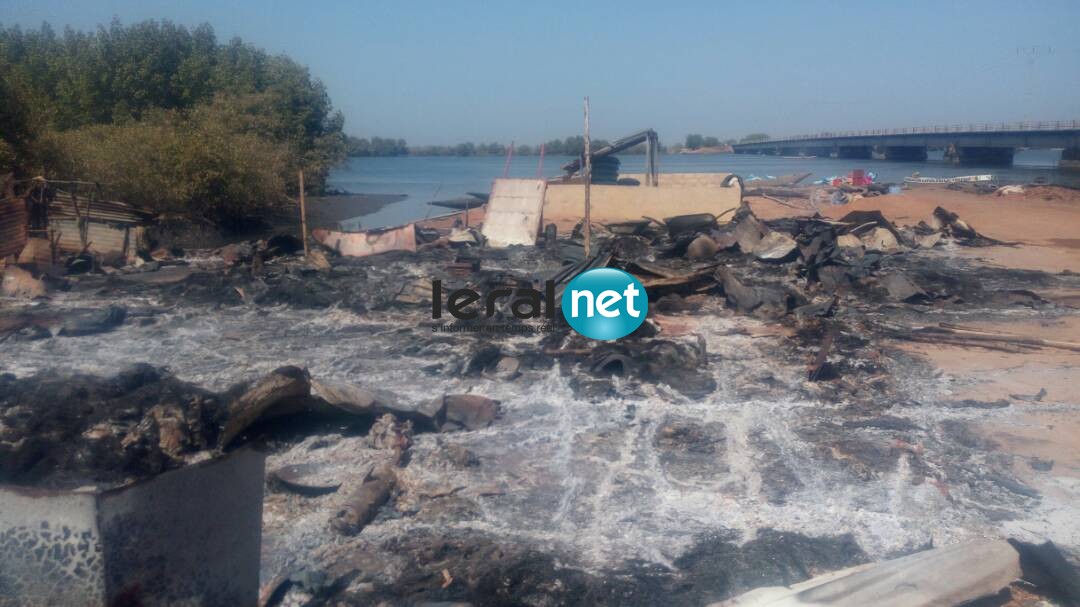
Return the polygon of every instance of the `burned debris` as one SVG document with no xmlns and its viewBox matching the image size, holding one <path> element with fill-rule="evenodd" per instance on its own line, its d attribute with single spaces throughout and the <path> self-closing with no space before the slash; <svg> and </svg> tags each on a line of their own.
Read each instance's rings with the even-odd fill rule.
<svg viewBox="0 0 1080 607">
<path fill-rule="evenodd" d="M 219 437 L 219 425 L 226 415 L 221 396 L 179 380 L 160 369 L 141 363 L 111 378 L 49 373 L 19 379 L 7 374 L 1 376 L 0 417 L 4 431 L 0 452 L 3 469 L 0 482 L 9 483 L 83 484 L 89 482 L 115 483 L 129 478 L 141 478 L 183 465 L 186 456 L 215 447 Z"/>
<path fill-rule="evenodd" d="M 1056 499 L 1036 479 L 1060 472 L 1065 456 L 1040 453 L 1027 459 L 1001 451 L 978 425 L 979 416 L 1051 405 L 1039 387 L 1014 388 L 1008 398 L 935 391 L 947 378 L 904 347 L 929 343 L 1008 353 L 1070 353 L 1080 344 L 1048 336 L 986 328 L 981 320 L 1023 313 L 1043 319 L 1064 312 L 1046 293 L 1080 286 L 1073 275 L 990 268 L 958 255 L 1013 243 L 989 238 L 944 204 L 912 227 L 878 210 L 764 213 L 738 178 L 700 188 L 718 194 L 713 205 L 696 200 L 684 177 L 661 175 L 654 194 L 618 182 L 602 186 L 627 190 L 588 226 L 572 210 L 571 184 L 508 184 L 487 201 L 436 222 L 418 222 L 357 237 L 328 233 L 304 254 L 301 240 L 286 235 L 236 243 L 213 250 L 158 248 L 136 254 L 141 263 L 103 264 L 100 258 L 48 272 L 6 267 L 5 290 L 19 304 L 0 313 L 0 344 L 27 357 L 0 378 L 0 481 L 20 488 L 128 487 L 257 449 L 267 457 L 260 586 L 264 605 L 454 601 L 482 604 L 530 595 L 538 602 L 705 604 L 838 589 L 874 602 L 881 590 L 864 578 L 899 580 L 936 597 L 1031 592 L 1061 598 L 1062 571 L 1042 576 L 1020 572 L 1000 542 L 986 549 L 961 542 L 1017 521 Z M 613 267 L 631 273 L 648 292 L 650 318 L 621 340 L 592 341 L 570 329 L 558 314 L 514 317 L 513 300 L 528 289 L 559 302 L 569 282 L 587 269 Z M 107 377 L 71 372 L 26 374 L 121 337 L 161 341 L 156 361 Z M 433 298 L 466 289 L 497 296 L 488 315 L 485 299 L 475 320 L 431 319 Z M 938 585 L 902 564 L 949 554 L 987 584 Z M 653 203 L 686 186 L 690 202 L 670 212 Z M 214 350 L 250 358 L 249 372 L 224 368 Z M 895 509 L 896 525 L 885 540 L 867 531 Z M 766 197 L 799 191 L 795 183 L 758 184 Z M 478 223 L 496 205 L 507 222 Z M 924 531 L 924 510 L 946 522 Z M 874 189 L 835 190 L 852 200 Z"/>
</svg>

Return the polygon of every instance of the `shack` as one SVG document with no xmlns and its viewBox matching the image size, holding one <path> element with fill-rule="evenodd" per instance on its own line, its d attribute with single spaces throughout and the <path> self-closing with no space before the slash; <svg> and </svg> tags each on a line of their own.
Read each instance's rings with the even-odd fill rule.
<svg viewBox="0 0 1080 607">
<path fill-rule="evenodd" d="M 101 198 L 95 185 L 88 194 L 77 193 L 81 186 L 89 185 L 82 182 L 53 182 L 36 178 L 24 193 L 17 195 L 10 189 L 0 208 L 0 257 L 18 256 L 19 263 L 54 263 L 59 255 L 77 255 L 87 251 L 98 255 L 127 258 L 135 254 L 145 238 L 145 228 L 154 222 L 156 216 L 153 212 L 116 201 Z"/>
</svg>

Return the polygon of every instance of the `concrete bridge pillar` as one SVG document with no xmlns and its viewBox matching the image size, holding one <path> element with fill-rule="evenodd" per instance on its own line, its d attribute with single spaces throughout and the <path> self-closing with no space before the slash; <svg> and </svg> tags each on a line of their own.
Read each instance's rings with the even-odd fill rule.
<svg viewBox="0 0 1080 607">
<path fill-rule="evenodd" d="M 927 157 L 927 151 L 925 146 L 887 146 L 885 149 L 885 158 L 892 161 L 911 162 L 919 162 L 926 161 Z"/>
<path fill-rule="evenodd" d="M 1074 148 L 1065 148 L 1062 152 L 1061 158 L 1059 164 L 1059 168 L 1063 169 L 1080 171 L 1080 147 L 1076 147 Z"/>
<path fill-rule="evenodd" d="M 779 149 L 779 155 L 784 156 L 798 156 L 802 149 L 795 147 L 783 147 Z"/>
<path fill-rule="evenodd" d="M 872 146 L 839 146 L 837 149 L 837 158 L 854 159 L 871 159 L 872 155 Z"/>
<path fill-rule="evenodd" d="M 1010 147 L 989 147 L 982 146 L 978 147 L 957 147 L 959 163 L 965 165 L 1004 166 L 1011 166 L 1013 162 L 1014 149 Z"/>
<path fill-rule="evenodd" d="M 944 150 L 943 157 L 943 161 L 947 163 L 959 163 L 960 161 L 959 153 L 957 147 L 953 144 L 949 144 Z"/>
</svg>

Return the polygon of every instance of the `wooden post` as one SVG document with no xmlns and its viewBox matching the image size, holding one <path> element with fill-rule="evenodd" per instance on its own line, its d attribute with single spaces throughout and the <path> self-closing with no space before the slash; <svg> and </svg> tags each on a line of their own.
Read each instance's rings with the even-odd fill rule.
<svg viewBox="0 0 1080 607">
<path fill-rule="evenodd" d="M 584 255 L 586 259 L 591 256 L 591 208 L 590 197 L 591 175 L 591 151 L 589 121 L 589 98 L 587 95 L 584 100 L 584 199 L 585 203 L 584 216 Z"/>
<path fill-rule="evenodd" d="M 503 179 L 508 178 L 512 159 L 514 151 L 515 142 L 512 141 L 508 150 L 504 166 L 504 172 Z"/>
<path fill-rule="evenodd" d="M 658 137 L 656 133 L 652 133 L 652 186 L 656 187 L 660 185 L 660 137 Z"/>
<path fill-rule="evenodd" d="M 306 216 L 306 208 L 305 191 L 304 174 L 302 168 L 299 171 L 299 189 L 301 220 L 301 236 L 303 244 L 305 258 L 309 253 L 308 232 Z"/>
<path fill-rule="evenodd" d="M 652 187 L 656 187 L 660 185 L 660 137 L 657 137 L 656 131 L 649 134 L 649 169 L 652 173 Z"/>
<path fill-rule="evenodd" d="M 647 136 L 645 144 L 646 144 L 646 186 L 650 186 L 653 185 L 653 161 L 652 140 L 651 136 Z"/>
</svg>

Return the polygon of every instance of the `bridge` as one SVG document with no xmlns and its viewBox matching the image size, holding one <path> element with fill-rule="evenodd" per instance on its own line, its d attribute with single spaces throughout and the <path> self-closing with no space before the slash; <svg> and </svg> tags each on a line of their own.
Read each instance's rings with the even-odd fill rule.
<svg viewBox="0 0 1080 607">
<path fill-rule="evenodd" d="M 896 129 L 822 133 L 736 144 L 732 146 L 735 153 L 789 156 L 812 156 L 863 159 L 878 157 L 895 161 L 926 161 L 928 149 L 943 149 L 945 160 L 960 164 L 1006 166 L 1011 165 L 1016 148 L 1063 148 L 1061 168 L 1080 169 L 1080 121 L 1053 121 L 1047 122 L 992 123 L 960 125 L 949 125 Z"/>
</svg>

